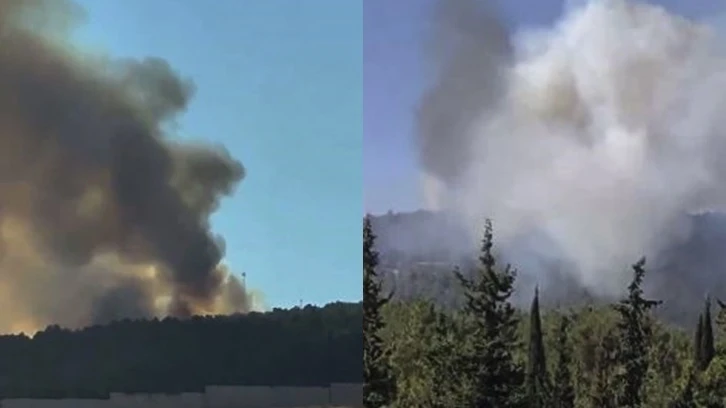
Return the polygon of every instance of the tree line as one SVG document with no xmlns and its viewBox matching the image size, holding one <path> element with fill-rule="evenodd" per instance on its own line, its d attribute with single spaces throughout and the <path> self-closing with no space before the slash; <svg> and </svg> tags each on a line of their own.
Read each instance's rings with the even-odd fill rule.
<svg viewBox="0 0 726 408">
<path fill-rule="evenodd" d="M 493 232 L 491 222 L 486 221 L 476 269 L 466 273 L 455 267 L 452 273 L 464 294 L 464 304 L 455 310 L 440 307 L 427 300 L 396 301 L 383 291 L 378 269 L 378 258 L 370 218 L 366 217 L 363 228 L 364 334 L 364 403 L 366 407 L 557 408 L 641 408 L 650 407 L 677 408 L 726 407 L 726 304 L 717 300 L 718 312 L 712 317 L 712 300 L 706 296 L 692 333 L 657 320 L 652 313 L 662 305 L 662 301 L 646 298 L 641 287 L 646 274 L 644 258 L 632 265 L 632 279 L 623 298 L 611 305 L 587 305 L 562 309 L 541 310 L 538 290 L 534 291 L 529 311 L 516 310 L 510 301 L 518 271 L 508 265 L 498 265 L 493 254 Z"/>
<path fill-rule="evenodd" d="M 54 398 L 77 397 L 103 398 L 110 392 L 145 393 L 171 393 L 201 391 L 208 385 L 319 386 L 326 386 L 333 382 L 362 383 L 362 304 L 336 302 L 323 307 L 309 306 L 232 316 L 195 317 L 187 319 L 124 320 L 74 331 L 51 326 L 31 337 L 20 335 L 0 335 L 0 398 Z"/>
</svg>

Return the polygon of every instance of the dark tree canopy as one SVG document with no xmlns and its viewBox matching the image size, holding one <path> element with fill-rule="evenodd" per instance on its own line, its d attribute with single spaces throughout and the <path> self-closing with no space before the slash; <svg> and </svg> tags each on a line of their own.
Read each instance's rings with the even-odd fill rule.
<svg viewBox="0 0 726 408">
<path fill-rule="evenodd" d="M 711 314 L 710 309 L 711 304 L 709 296 L 707 297 L 704 303 L 704 309 L 702 317 L 702 332 L 699 346 L 700 350 L 699 354 L 700 360 L 697 361 L 699 369 L 703 370 L 707 369 L 710 363 L 713 359 L 715 355 L 714 333 L 713 331 Z"/>
<path fill-rule="evenodd" d="M 693 358 L 695 365 L 696 369 L 703 370 L 703 338 L 704 318 L 703 314 L 700 314 L 698 320 L 696 328 L 694 332 L 693 347 Z"/>
<path fill-rule="evenodd" d="M 362 383 L 362 308 L 360 303 L 332 303 L 322 307 L 312 306 L 235 316 L 195 317 L 185 320 L 172 319 L 140 321 L 124 320 L 74 331 L 52 326 L 30 338 L 23 335 L 0 336 L 0 397 L 100 397 L 110 392 L 137 392 L 170 393 L 188 391 L 200 391 L 207 385 L 259 385 L 320 386 L 336 382 Z"/>
</svg>

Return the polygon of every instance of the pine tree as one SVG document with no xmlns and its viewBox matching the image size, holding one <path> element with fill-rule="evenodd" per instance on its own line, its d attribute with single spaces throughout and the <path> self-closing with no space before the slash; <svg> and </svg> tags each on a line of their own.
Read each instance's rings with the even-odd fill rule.
<svg viewBox="0 0 726 408">
<path fill-rule="evenodd" d="M 628 296 L 613 307 L 620 315 L 618 327 L 620 333 L 621 347 L 618 362 L 624 366 L 624 373 L 619 376 L 619 381 L 623 388 L 619 406 L 631 408 L 641 407 L 644 401 L 643 388 L 648 370 L 648 350 L 651 340 L 651 330 L 648 313 L 653 308 L 660 304 L 660 301 L 644 299 L 641 286 L 645 275 L 645 258 L 643 258 L 633 265 L 634 277 L 628 288 Z"/>
<path fill-rule="evenodd" d="M 495 269 L 495 260 L 492 253 L 493 237 L 491 221 L 487 219 L 479 258 L 480 264 L 473 279 L 465 278 L 458 269 L 453 272 L 464 288 L 465 300 L 464 310 L 472 324 L 472 354 L 464 369 L 475 387 L 471 408 L 505 408 L 522 406 L 522 397 L 521 393 L 524 377 L 524 372 L 521 366 L 515 362 L 513 355 L 519 344 L 516 331 L 518 324 L 514 308 L 508 300 L 512 294 L 516 273 L 509 265 L 500 270 Z"/>
<path fill-rule="evenodd" d="M 607 332 L 603 337 L 596 351 L 597 355 L 596 363 L 594 368 L 595 376 L 589 396 L 590 406 L 600 408 L 615 408 L 620 406 L 617 403 L 617 391 L 613 385 L 613 369 L 617 361 L 617 356 L 619 353 L 619 347 L 618 340 L 615 334 L 611 332 Z"/>
<path fill-rule="evenodd" d="M 369 408 L 378 408 L 390 405 L 393 400 L 394 388 L 394 382 L 384 349 L 382 340 L 380 336 L 380 332 L 384 325 L 380 309 L 391 299 L 381 297 L 381 284 L 378 280 L 376 269 L 378 264 L 378 253 L 374 250 L 375 240 L 369 216 L 364 219 L 363 238 L 363 302 L 364 316 L 363 320 L 364 340 L 364 407 Z"/>
<path fill-rule="evenodd" d="M 563 315 L 560 320 L 557 337 L 556 349 L 557 359 L 553 382 L 552 405 L 555 408 L 574 408 L 575 398 L 575 393 L 570 368 L 572 351 L 572 346 L 569 340 L 568 332 L 570 323 L 570 317 Z"/>
<path fill-rule="evenodd" d="M 527 368 L 526 383 L 527 398 L 529 407 L 534 408 L 540 408 L 545 407 L 548 400 L 547 395 L 549 390 L 547 374 L 547 369 L 539 307 L 539 292 L 537 287 L 531 306 L 530 315 L 529 356 Z"/>
<path fill-rule="evenodd" d="M 703 315 L 702 320 L 703 318 L 702 336 L 700 344 L 701 351 L 700 352 L 700 370 L 705 370 L 707 369 L 715 354 L 714 335 L 710 310 L 710 299 L 708 296 L 705 301 Z"/>
<path fill-rule="evenodd" d="M 459 360 L 463 357 L 460 349 L 462 339 L 458 336 L 459 332 L 455 319 L 440 311 L 434 311 L 435 318 L 433 324 L 433 339 L 431 347 L 426 356 L 427 363 L 432 369 L 436 381 L 432 388 L 433 399 L 425 405 L 430 408 L 441 408 L 458 407 L 464 405 L 468 395 L 466 384 L 462 384 L 459 371 Z"/>
<path fill-rule="evenodd" d="M 694 369 L 701 370 L 703 359 L 703 329 L 704 321 L 703 314 L 699 314 L 699 317 L 696 329 L 694 334 L 693 347 L 693 353 Z"/>
</svg>

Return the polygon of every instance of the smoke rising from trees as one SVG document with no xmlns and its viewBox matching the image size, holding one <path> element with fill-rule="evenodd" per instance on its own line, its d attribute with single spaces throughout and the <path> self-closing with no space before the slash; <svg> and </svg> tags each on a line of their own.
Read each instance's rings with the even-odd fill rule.
<svg viewBox="0 0 726 408">
<path fill-rule="evenodd" d="M 445 0 L 436 8 L 430 56 L 440 75 L 422 101 L 418 117 L 417 141 L 424 185 L 431 206 L 451 210 L 462 216 L 475 235 L 484 217 L 492 217 L 504 245 L 530 233 L 542 234 L 546 239 L 527 241 L 529 252 L 544 257 L 560 258 L 574 263 L 578 279 L 591 288 L 607 293 L 619 290 L 627 278 L 626 268 L 612 270 L 614 265 L 627 265 L 644 254 L 652 257 L 690 236 L 690 212 L 726 210 L 726 115 L 726 57 L 718 31 L 713 26 L 674 15 L 658 6 L 628 0 L 595 0 L 575 3 L 553 26 L 509 32 L 493 12 L 474 0 Z"/>
</svg>

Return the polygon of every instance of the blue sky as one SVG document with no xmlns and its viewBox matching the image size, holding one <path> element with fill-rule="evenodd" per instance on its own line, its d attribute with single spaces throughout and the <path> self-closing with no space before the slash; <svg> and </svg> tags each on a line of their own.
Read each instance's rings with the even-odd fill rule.
<svg viewBox="0 0 726 408">
<path fill-rule="evenodd" d="M 116 57 L 162 56 L 184 76 L 194 80 L 198 91 L 181 123 L 183 136 L 224 144 L 246 167 L 248 174 L 232 198 L 225 200 L 213 220 L 214 231 L 226 239 L 227 261 L 235 272 L 246 271 L 248 286 L 263 291 L 265 302 L 272 307 L 290 307 L 300 302 L 318 304 L 338 300 L 357 301 L 362 298 L 360 275 L 361 261 L 362 167 L 362 2 L 349 0 L 213 0 L 85 0 L 77 2 L 87 10 L 87 21 L 76 34 L 82 43 L 101 48 Z"/>
<path fill-rule="evenodd" d="M 366 212 L 381 213 L 391 209 L 397 211 L 416 209 L 422 207 L 423 199 L 420 192 L 413 134 L 414 115 L 419 99 L 432 79 L 432 72 L 425 62 L 422 53 L 424 40 L 430 29 L 430 16 L 435 0 L 365 0 L 363 13 L 364 17 L 364 117 L 363 166 L 364 208 Z M 504 20 L 511 29 L 521 26 L 550 24 L 560 15 L 566 0 L 498 0 L 497 4 Z M 726 9 L 721 2 L 710 0 L 650 0 L 651 3 L 659 4 L 674 12 L 693 18 L 709 17 Z"/>
</svg>

